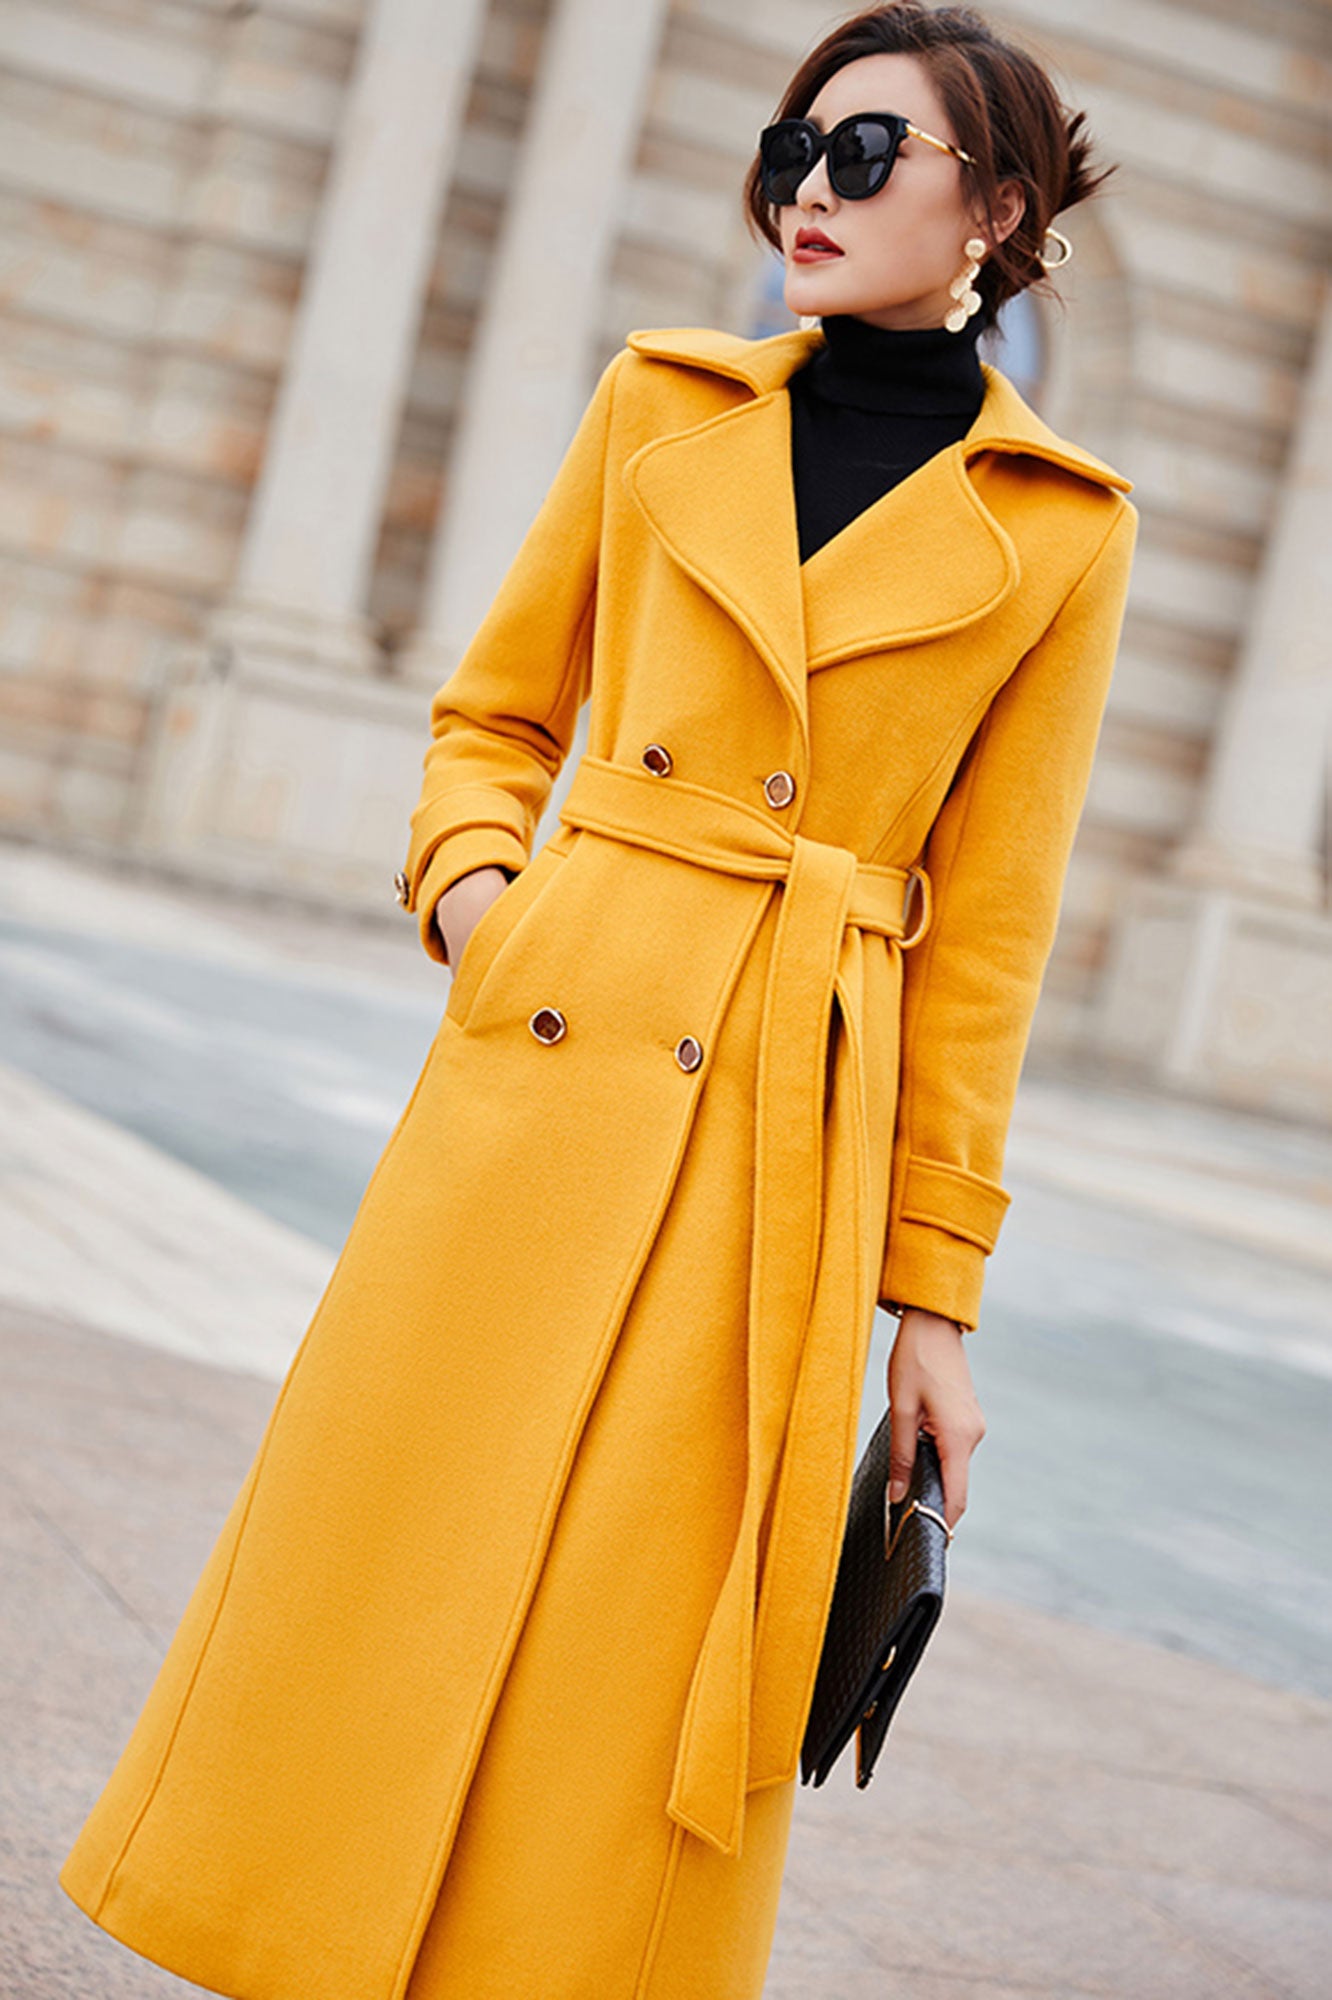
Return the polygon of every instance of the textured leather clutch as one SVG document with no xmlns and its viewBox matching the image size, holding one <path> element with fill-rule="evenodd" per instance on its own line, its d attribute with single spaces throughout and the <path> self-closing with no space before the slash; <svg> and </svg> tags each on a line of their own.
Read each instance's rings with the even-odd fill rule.
<svg viewBox="0 0 1332 2000">
<path fill-rule="evenodd" d="M 942 1476 L 935 1440 L 921 1430 L 907 1492 L 898 1503 L 887 1503 L 891 1411 L 885 1411 L 854 1474 L 842 1550 L 802 1751 L 802 1782 L 821 1785 L 854 1731 L 857 1738 L 856 1785 L 863 1789 L 869 1782 L 891 1718 L 943 1609 L 946 1584 L 946 1552 L 953 1535 L 944 1518 Z"/>
</svg>

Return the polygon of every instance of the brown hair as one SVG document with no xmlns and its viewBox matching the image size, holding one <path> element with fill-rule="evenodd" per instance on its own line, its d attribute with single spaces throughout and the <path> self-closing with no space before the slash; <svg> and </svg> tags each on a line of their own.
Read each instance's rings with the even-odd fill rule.
<svg viewBox="0 0 1332 2000">
<path fill-rule="evenodd" d="M 1025 210 L 1016 228 L 986 256 L 975 284 L 981 294 L 980 327 L 992 326 L 1004 301 L 1025 289 L 1040 286 L 1057 298 L 1038 257 L 1053 217 L 1092 195 L 1117 169 L 1092 167 L 1084 112 L 1068 113 L 1040 61 L 1024 48 L 999 36 L 975 8 L 960 5 L 928 6 L 920 0 L 891 0 L 855 14 L 830 32 L 799 65 L 772 120 L 804 116 L 826 80 L 851 61 L 885 52 L 910 54 L 922 61 L 947 111 L 958 144 L 975 157 L 976 165 L 958 161 L 959 172 L 968 177 L 992 231 L 1000 182 L 1016 178 L 1026 192 Z M 782 242 L 773 209 L 763 195 L 757 152 L 742 187 L 748 225 L 778 250 Z"/>
</svg>

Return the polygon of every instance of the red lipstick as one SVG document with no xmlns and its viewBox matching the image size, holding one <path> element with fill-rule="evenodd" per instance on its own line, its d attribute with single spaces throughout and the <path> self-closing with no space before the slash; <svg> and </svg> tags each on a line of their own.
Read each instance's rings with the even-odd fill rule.
<svg viewBox="0 0 1332 2000">
<path fill-rule="evenodd" d="M 839 246 L 821 229 L 806 226 L 799 229 L 796 235 L 791 260 L 802 263 L 814 263 L 844 254 Z"/>
</svg>

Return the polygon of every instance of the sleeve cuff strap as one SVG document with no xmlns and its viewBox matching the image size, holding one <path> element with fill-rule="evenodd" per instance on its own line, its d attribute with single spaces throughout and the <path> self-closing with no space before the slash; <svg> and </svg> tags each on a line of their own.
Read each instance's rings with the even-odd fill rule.
<svg viewBox="0 0 1332 2000">
<path fill-rule="evenodd" d="M 498 787 L 478 785 L 447 789 L 417 807 L 411 818 L 407 854 L 403 866 L 413 893 L 408 908 L 415 908 L 422 875 L 441 843 L 470 835 L 488 835 L 496 841 L 513 841 L 527 859 L 523 836 L 528 830 L 518 801 Z"/>
<path fill-rule="evenodd" d="M 993 1250 L 1011 1197 L 1000 1184 L 949 1163 L 913 1157 L 907 1161 L 902 1198 L 898 1212 L 900 1222 L 929 1225 L 974 1243 L 986 1255 Z"/>
</svg>

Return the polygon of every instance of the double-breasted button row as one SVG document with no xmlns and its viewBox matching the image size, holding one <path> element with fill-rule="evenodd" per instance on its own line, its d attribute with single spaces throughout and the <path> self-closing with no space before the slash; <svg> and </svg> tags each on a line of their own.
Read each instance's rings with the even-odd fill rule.
<svg viewBox="0 0 1332 2000">
<path fill-rule="evenodd" d="M 539 1008 L 531 1015 L 528 1025 L 535 1038 L 543 1044 L 553 1044 L 563 1039 L 567 1032 L 567 1020 L 560 1009 L 548 1006 Z M 704 1052 L 701 1042 L 694 1035 L 684 1035 L 677 1044 L 674 1051 L 675 1058 L 680 1068 L 687 1073 L 695 1072 L 703 1062 Z"/>
<path fill-rule="evenodd" d="M 769 805 L 778 810 L 788 807 L 796 797 L 796 783 L 791 773 L 783 769 L 772 772 L 763 782 L 763 790 Z M 641 760 L 646 769 L 654 775 L 667 777 L 673 769 L 673 760 L 668 749 L 659 742 L 650 742 L 642 751 Z"/>
</svg>

